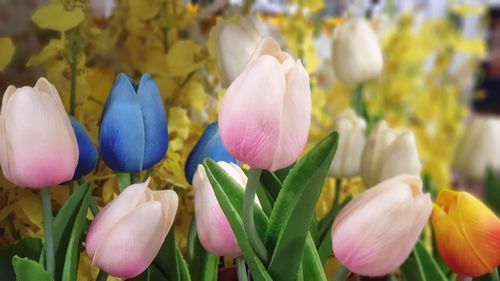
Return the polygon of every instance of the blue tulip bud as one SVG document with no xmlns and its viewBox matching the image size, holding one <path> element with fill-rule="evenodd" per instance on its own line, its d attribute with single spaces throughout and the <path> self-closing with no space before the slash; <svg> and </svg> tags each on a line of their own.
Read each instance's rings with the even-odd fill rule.
<svg viewBox="0 0 500 281">
<path fill-rule="evenodd" d="M 219 161 L 232 162 L 239 165 L 239 161 L 229 154 L 222 142 L 219 132 L 218 124 L 219 123 L 215 122 L 208 125 L 200 138 L 188 157 L 185 167 L 185 176 L 188 182 L 191 183 L 198 166 L 206 158 L 210 158 L 215 161 Z"/>
<path fill-rule="evenodd" d="M 137 172 L 151 167 L 160 161 L 164 156 L 168 147 L 168 133 L 166 116 L 158 88 L 154 81 L 149 74 L 144 74 L 138 85 L 123 73 L 117 76 L 115 83 L 107 100 L 102 117 L 99 135 L 99 142 L 101 154 L 104 161 L 113 171 L 124 172 Z"/>
<path fill-rule="evenodd" d="M 95 146 L 92 142 L 90 138 L 85 130 L 73 116 L 69 116 L 70 121 L 74 131 L 76 137 L 79 150 L 79 154 L 78 163 L 72 180 L 77 180 L 81 178 L 92 171 L 95 167 L 97 163 L 98 159 L 98 155 L 97 150 Z"/>
</svg>

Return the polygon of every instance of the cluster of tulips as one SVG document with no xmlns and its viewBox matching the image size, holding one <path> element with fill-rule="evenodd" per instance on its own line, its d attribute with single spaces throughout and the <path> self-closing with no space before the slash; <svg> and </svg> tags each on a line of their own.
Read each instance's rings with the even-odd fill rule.
<svg viewBox="0 0 500 281">
<path fill-rule="evenodd" d="M 433 204 L 419 177 L 420 165 L 413 133 L 394 131 L 383 121 L 377 123 L 367 137 L 366 122 L 349 109 L 336 117 L 335 131 L 302 157 L 307 142 L 311 117 L 311 95 L 308 75 L 301 62 L 282 50 L 277 42 L 270 37 L 260 38 L 246 25 L 228 23 L 217 28 L 218 42 L 245 44 L 239 48 L 218 46 L 218 65 L 227 88 L 219 109 L 218 122 L 209 124 L 187 160 L 185 174 L 193 186 L 197 237 L 207 252 L 217 256 L 230 256 L 244 261 L 242 267 L 238 266 L 238 279 L 247 280 L 246 263 L 253 280 L 309 280 L 327 280 L 323 268 L 324 260 L 333 253 L 346 270 L 339 270 L 336 278 L 346 278 L 348 271 L 365 276 L 383 276 L 397 270 L 412 252 L 429 218 L 432 222 L 439 253 L 449 268 L 461 276 L 479 276 L 495 270 L 500 264 L 500 219 L 481 202 L 466 192 L 442 190 Z M 97 150 L 84 130 L 73 117 L 67 115 L 55 86 L 41 77 L 34 87 L 9 87 L 4 94 L 0 116 L 0 160 L 4 176 L 15 185 L 40 190 L 44 207 L 44 267 L 54 276 L 54 251 L 51 240 L 52 215 L 49 187 L 75 180 L 83 181 L 84 176 L 95 168 L 98 158 Z M 93 208 L 94 218 L 87 231 L 84 246 L 94 265 L 110 275 L 132 279 L 147 269 L 158 254 L 173 224 L 178 204 L 178 195 L 172 190 L 154 191 L 148 188 L 149 180 L 134 177 L 133 183 L 102 209 Z M 153 166 L 165 157 L 168 145 L 167 119 L 157 85 L 149 75 L 144 74 L 138 84 L 123 74 L 119 74 L 108 98 L 101 119 L 99 135 L 99 154 L 107 166 L 116 172 L 136 174 Z M 335 56 L 347 66 L 337 72 L 350 83 L 359 83 L 375 77 L 382 67 L 382 57 L 374 36 L 366 22 L 355 19 L 338 28 L 334 44 L 338 45 Z M 315 220 L 314 209 L 327 175 L 343 178 L 361 175 L 367 190 L 345 204 L 337 215 L 329 220 L 326 229 L 332 232 L 320 241 L 309 228 Z M 353 46 L 361 43 L 371 52 L 360 54 Z M 249 170 L 240 169 L 240 162 L 249 165 Z"/>
</svg>

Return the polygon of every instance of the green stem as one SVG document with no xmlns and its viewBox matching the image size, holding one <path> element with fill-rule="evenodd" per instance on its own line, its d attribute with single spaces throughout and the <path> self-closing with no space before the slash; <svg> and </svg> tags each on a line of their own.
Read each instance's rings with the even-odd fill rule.
<svg viewBox="0 0 500 281">
<path fill-rule="evenodd" d="M 141 180 L 140 172 L 133 172 L 135 173 L 130 173 L 131 181 L 132 184 L 143 182 Z"/>
<path fill-rule="evenodd" d="M 70 91 L 70 115 L 74 116 L 75 115 L 76 103 L 76 99 L 77 67 L 77 60 L 78 46 L 77 48 L 76 43 L 72 43 L 75 44 L 71 48 L 71 57 L 70 66 L 71 70 Z"/>
<path fill-rule="evenodd" d="M 349 276 L 350 272 L 345 266 L 341 265 L 336 272 L 332 280 L 333 281 L 343 281 Z"/>
<path fill-rule="evenodd" d="M 500 277 L 499 275 L 498 268 L 495 268 L 490 274 L 490 280 L 493 281 L 500 281 Z"/>
<path fill-rule="evenodd" d="M 105 272 L 101 270 L 100 270 L 96 279 L 96 281 L 106 281 L 108 277 L 108 274 Z"/>
<path fill-rule="evenodd" d="M 99 212 L 99 209 L 96 202 L 95 197 L 91 195 L 90 201 L 89 204 L 90 209 L 94 217 L 95 218 Z"/>
<path fill-rule="evenodd" d="M 342 179 L 340 178 L 336 178 L 335 181 L 335 190 L 334 199 L 333 203 L 332 208 L 336 208 L 338 205 L 340 201 L 340 198 L 342 186 Z"/>
<path fill-rule="evenodd" d="M 254 208 L 256 191 L 260 178 L 262 170 L 260 169 L 251 169 L 248 174 L 248 180 L 244 195 L 243 208 L 243 220 L 245 232 L 247 233 L 250 243 L 257 254 L 265 264 L 268 260 L 268 256 L 267 251 L 263 243 L 258 235 L 256 231 L 254 219 L 253 208 Z"/>
<path fill-rule="evenodd" d="M 248 281 L 247 276 L 245 261 L 243 257 L 244 256 L 240 256 L 236 258 L 237 271 L 238 281 Z"/>
<path fill-rule="evenodd" d="M 48 187 L 40 189 L 40 192 L 42 203 L 44 234 L 44 244 L 46 259 L 46 269 L 53 277 L 54 275 L 55 265 L 55 261 L 53 241 L 53 220 L 52 213 L 51 198 L 50 191 Z"/>
</svg>

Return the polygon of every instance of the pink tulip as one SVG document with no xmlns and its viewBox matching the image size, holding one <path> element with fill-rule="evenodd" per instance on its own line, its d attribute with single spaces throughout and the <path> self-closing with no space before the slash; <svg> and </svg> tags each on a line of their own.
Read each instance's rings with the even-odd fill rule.
<svg viewBox="0 0 500 281">
<path fill-rule="evenodd" d="M 0 118 L 0 162 L 4 176 L 10 181 L 20 186 L 38 189 L 71 180 L 77 165 L 79 153 L 76 138 L 69 119 L 63 106 L 56 88 L 44 78 L 40 78 L 34 87 L 27 87 L 17 88 L 13 86 L 9 86 L 3 96 Z"/>
<path fill-rule="evenodd" d="M 203 166 L 199 165 L 193 179 L 194 197 L 196 224 L 197 232 L 201 243 L 206 250 L 211 253 L 220 256 L 232 256 L 234 257 L 241 256 L 242 253 L 236 238 L 227 219 L 222 210 L 216 198 L 215 194 L 207 176 Z M 239 167 L 233 163 L 219 161 L 218 164 L 240 185 L 242 189 L 246 186 L 247 181 L 247 177 Z M 255 201 L 258 205 L 258 200 Z"/>
<path fill-rule="evenodd" d="M 148 188 L 149 181 L 144 183 L 134 184 L 128 187 L 116 198 L 100 211 L 90 226 L 86 239 L 86 251 L 92 259 L 92 264 L 113 276 L 124 278 L 132 278 L 140 274 L 149 266 L 156 256 L 170 229 L 174 220 L 178 204 L 178 195 L 172 190 L 153 191 Z"/>
<path fill-rule="evenodd" d="M 272 38 L 265 38 L 258 45 L 249 63 L 229 87 L 222 101 L 219 112 L 219 125 L 221 138 L 229 153 L 239 160 L 246 163 L 255 168 L 274 170 L 286 167 L 295 162 L 302 152 L 307 142 L 310 123 L 311 103 L 311 97 L 308 74 L 303 67 L 300 60 L 294 61 L 290 55 L 281 51 L 277 43 Z"/>
<path fill-rule="evenodd" d="M 397 269 L 409 255 L 416 242 L 432 211 L 432 202 L 429 195 L 422 192 L 422 183 L 419 177 L 408 175 L 401 175 L 382 182 L 364 192 L 344 207 L 337 217 L 333 225 L 332 234 L 333 251 L 336 258 L 352 272 L 360 275 L 371 276 L 383 276 Z"/>
</svg>

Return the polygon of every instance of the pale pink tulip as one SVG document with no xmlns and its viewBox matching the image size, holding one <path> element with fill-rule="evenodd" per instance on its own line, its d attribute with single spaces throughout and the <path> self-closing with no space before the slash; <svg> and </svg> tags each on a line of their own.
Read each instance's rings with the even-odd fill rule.
<svg viewBox="0 0 500 281">
<path fill-rule="evenodd" d="M 401 175 L 382 182 L 364 192 L 349 203 L 338 215 L 333 225 L 332 234 L 333 251 L 336 258 L 352 272 L 360 275 L 371 276 L 383 276 L 397 269 L 409 255 L 416 242 L 432 211 L 432 202 L 429 195 L 422 192 L 422 183 L 419 177 L 408 175 Z"/>
<path fill-rule="evenodd" d="M 199 165 L 193 179 L 194 198 L 197 233 L 201 243 L 206 250 L 211 253 L 220 256 L 232 256 L 234 257 L 241 256 L 242 253 L 233 231 L 216 198 L 215 194 L 207 176 L 203 166 Z M 247 178 L 242 169 L 233 163 L 218 161 L 218 165 L 224 169 L 237 183 L 241 185 L 242 189 L 246 186 Z"/>
<path fill-rule="evenodd" d="M 95 17 L 107 19 L 111 16 L 116 5 L 115 0 L 91 0 L 91 7 L 93 11 L 93 13 Z"/>
<path fill-rule="evenodd" d="M 135 184 L 128 187 L 116 198 L 101 210 L 90 226 L 86 239 L 86 251 L 92 259 L 92 264 L 113 276 L 124 278 L 132 278 L 140 274 L 149 266 L 156 256 L 170 229 L 174 220 L 178 204 L 178 195 L 172 190 L 153 191 L 148 188 L 149 179 L 146 183 Z"/>
<path fill-rule="evenodd" d="M 219 125 L 221 138 L 225 146 L 231 155 L 255 168 L 274 170 L 286 167 L 295 162 L 302 152 L 307 142 L 310 123 L 311 103 L 311 96 L 309 84 L 309 77 L 300 60 L 294 61 L 290 55 L 281 51 L 277 43 L 272 38 L 264 38 L 257 47 L 248 64 L 240 75 L 232 82 L 223 98 L 219 112 Z"/>
<path fill-rule="evenodd" d="M 0 162 L 4 176 L 10 181 L 20 186 L 38 189 L 71 180 L 73 176 L 78 160 L 79 151 L 75 135 L 56 88 L 44 78 L 40 78 L 34 87 L 27 87 L 17 88 L 13 86 L 9 86 L 3 96 L 0 118 Z"/>
</svg>

